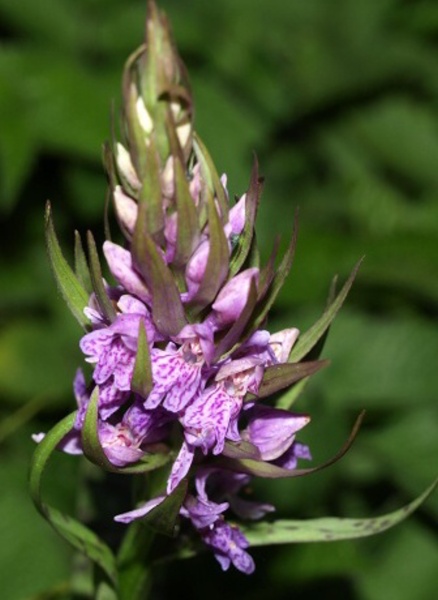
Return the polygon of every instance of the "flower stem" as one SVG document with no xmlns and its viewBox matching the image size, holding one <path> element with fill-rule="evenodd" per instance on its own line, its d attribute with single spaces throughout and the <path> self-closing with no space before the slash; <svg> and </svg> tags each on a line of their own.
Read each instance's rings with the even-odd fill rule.
<svg viewBox="0 0 438 600">
<path fill-rule="evenodd" d="M 147 600 L 152 586 L 151 574 L 151 570 L 148 564 L 148 556 L 153 540 L 155 534 L 153 530 L 139 522 L 135 522 L 130 525 L 121 545 L 118 556 L 119 580 L 119 600 Z"/>
</svg>

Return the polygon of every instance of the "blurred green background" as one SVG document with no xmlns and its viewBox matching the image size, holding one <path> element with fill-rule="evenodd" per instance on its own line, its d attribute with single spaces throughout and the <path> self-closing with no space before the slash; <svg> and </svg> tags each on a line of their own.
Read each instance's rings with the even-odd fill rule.
<svg viewBox="0 0 438 600">
<path fill-rule="evenodd" d="M 276 232 L 289 236 L 295 207 L 300 207 L 300 234 L 294 269 L 275 307 L 270 329 L 294 325 L 304 330 L 322 311 L 331 278 L 337 272 L 344 281 L 359 256 L 367 255 L 356 284 L 332 330 L 324 354 L 333 364 L 315 377 L 296 407 L 313 415 L 304 437 L 318 462 L 339 448 L 360 408 L 369 411 L 365 424 L 349 456 L 326 471 L 304 479 L 256 485 L 258 496 L 277 505 L 280 517 L 371 516 L 399 506 L 418 494 L 436 476 L 438 449 L 438 384 L 436 319 L 438 306 L 438 2 L 428 0 L 160 0 L 172 22 L 180 51 L 188 66 L 195 96 L 197 129 L 209 147 L 219 171 L 228 173 L 229 192 L 240 195 L 247 186 L 254 150 L 266 179 L 258 227 L 259 241 L 267 255 Z M 74 230 L 92 229 L 101 241 L 106 182 L 101 165 L 101 145 L 109 134 L 111 101 L 119 107 L 121 70 L 128 54 L 142 42 L 146 0 L 0 0 L 0 281 L 0 576 L 2 600 L 73 598 L 66 590 L 71 564 L 82 567 L 31 506 L 26 489 L 27 468 L 33 447 L 31 432 L 44 431 L 73 407 L 71 380 L 82 360 L 78 348 L 79 330 L 54 288 L 44 248 L 43 213 L 46 197 L 52 200 L 56 225 L 66 251 L 71 252 Z M 410 520 L 380 537 L 360 541 L 254 550 L 258 570 L 251 579 L 232 572 L 223 575 L 210 554 L 156 570 L 155 598 L 172 598 L 183 589 L 194 598 L 310 598 L 365 600 L 433 600 L 438 583 L 437 494 Z M 58 505 L 87 514 L 89 490 L 79 483 L 86 468 L 80 460 L 60 456 L 46 485 Z M 130 508 L 126 482 L 115 481 L 115 491 L 125 493 L 123 509 Z"/>
</svg>

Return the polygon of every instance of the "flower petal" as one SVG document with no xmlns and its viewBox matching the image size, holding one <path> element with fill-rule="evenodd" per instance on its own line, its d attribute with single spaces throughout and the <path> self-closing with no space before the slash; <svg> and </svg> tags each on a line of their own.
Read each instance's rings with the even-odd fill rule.
<svg viewBox="0 0 438 600">
<path fill-rule="evenodd" d="M 117 515 L 114 518 L 115 521 L 125 523 L 129 523 L 135 520 L 143 517 L 162 502 L 163 502 L 166 496 L 159 496 L 153 499 L 152 499 L 147 502 L 142 506 L 140 508 Z"/>
<path fill-rule="evenodd" d="M 151 296 L 149 291 L 144 282 L 135 270 L 133 266 L 131 253 L 123 248 L 109 241 L 105 241 L 103 245 L 103 251 L 109 267 L 112 274 L 119 283 L 124 287 L 126 291 L 137 296 L 141 299 L 148 303 L 151 301 Z"/>
<path fill-rule="evenodd" d="M 169 496 L 178 485 L 188 472 L 193 461 L 194 455 L 194 449 L 184 441 L 182 445 L 179 453 L 172 467 L 167 484 L 167 493 Z"/>
</svg>

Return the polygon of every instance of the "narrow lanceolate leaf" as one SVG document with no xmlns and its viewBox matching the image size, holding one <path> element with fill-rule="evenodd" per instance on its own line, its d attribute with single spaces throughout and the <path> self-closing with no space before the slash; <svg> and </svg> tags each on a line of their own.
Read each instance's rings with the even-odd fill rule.
<svg viewBox="0 0 438 600">
<path fill-rule="evenodd" d="M 96 245 L 92 234 L 89 230 L 87 233 L 87 238 L 90 268 L 91 280 L 98 304 L 104 316 L 111 322 L 115 320 L 116 316 L 116 311 L 108 295 L 104 285 L 100 263 Z"/>
<path fill-rule="evenodd" d="M 178 216 L 176 250 L 173 264 L 178 267 L 186 265 L 192 253 L 199 236 L 198 214 L 193 200 L 190 194 L 189 188 L 182 165 L 178 159 L 174 159 L 175 187 L 177 212 Z"/>
<path fill-rule="evenodd" d="M 71 517 L 50 506 L 43 501 L 41 491 L 42 477 L 52 454 L 65 435 L 71 431 L 75 423 L 76 413 L 72 413 L 57 424 L 44 438 L 39 444 L 34 453 L 31 465 L 30 478 L 30 493 L 37 509 L 48 521 L 53 528 L 65 539 L 78 550 L 83 553 L 103 570 L 112 584 L 116 585 L 117 575 L 115 559 L 109 547 L 103 542 L 89 529 Z"/>
<path fill-rule="evenodd" d="M 257 546 L 273 544 L 334 541 L 358 538 L 374 535 L 391 528 L 405 519 L 417 509 L 432 493 L 438 485 L 438 478 L 418 498 L 401 508 L 392 512 L 378 517 L 361 519 L 329 517 L 305 520 L 280 520 L 269 523 L 260 523 L 244 526 L 242 529 L 251 546 Z"/>
<path fill-rule="evenodd" d="M 90 398 L 84 421 L 81 440 L 84 453 L 90 461 L 107 471 L 115 473 L 128 475 L 148 472 L 156 469 L 162 466 L 168 462 L 170 457 L 167 453 L 148 454 L 141 460 L 134 464 L 124 467 L 117 467 L 110 462 L 105 454 L 99 439 L 98 432 L 98 400 L 99 396 L 98 387 L 96 386 Z"/>
<path fill-rule="evenodd" d="M 77 277 L 81 284 L 90 296 L 93 290 L 92 286 L 91 277 L 85 253 L 83 247 L 80 235 L 78 231 L 75 231 L 75 272 Z"/>
<path fill-rule="evenodd" d="M 245 201 L 245 224 L 232 255 L 230 262 L 230 278 L 240 271 L 247 258 L 250 251 L 254 235 L 254 226 L 262 188 L 262 182 L 259 176 L 258 166 L 258 162 L 255 156 L 248 190 Z"/>
<path fill-rule="evenodd" d="M 170 536 L 175 536 L 177 532 L 177 528 L 176 524 L 180 509 L 187 493 L 188 483 L 187 479 L 183 479 L 169 496 L 168 496 L 145 516 L 140 521 L 146 524 L 154 530 L 160 533 Z"/>
<path fill-rule="evenodd" d="M 351 433 L 349 437 L 338 453 L 327 461 L 315 467 L 303 469 L 298 469 L 288 470 L 268 462 L 249 459 L 237 459 L 221 458 L 217 461 L 220 467 L 236 472 L 242 472 L 261 477 L 268 478 L 290 478 L 308 475 L 323 469 L 338 461 L 350 448 L 358 432 L 365 413 L 363 411 L 356 420 Z"/>
<path fill-rule="evenodd" d="M 228 243 L 224 233 L 223 227 L 216 209 L 214 201 L 211 194 L 208 199 L 208 223 L 210 238 L 209 242 L 210 246 L 204 277 L 196 294 L 190 304 L 190 306 L 201 310 L 211 302 L 213 301 L 226 278 L 228 271 L 228 264 L 229 256 Z"/>
<path fill-rule="evenodd" d="M 187 322 L 177 286 L 171 272 L 165 263 L 153 240 L 147 232 L 144 221 L 139 215 L 134 234 L 132 251 L 136 266 L 143 277 L 152 295 L 152 314 L 154 323 L 159 331 L 167 336 L 177 335 Z"/>
<path fill-rule="evenodd" d="M 315 373 L 329 364 L 328 360 L 315 361 L 298 363 L 284 363 L 270 366 L 265 369 L 264 375 L 257 396 L 259 398 L 267 397 L 279 391 L 288 387 L 292 384 Z"/>
<path fill-rule="evenodd" d="M 153 381 L 150 354 L 146 331 L 144 323 L 140 320 L 139 326 L 137 354 L 136 355 L 134 370 L 131 382 L 131 389 L 146 399 L 153 387 Z"/>
<path fill-rule="evenodd" d="M 45 216 L 45 234 L 48 253 L 53 273 L 59 290 L 71 311 L 81 326 L 86 327 L 89 322 L 83 311 L 88 303 L 89 295 L 83 285 L 68 264 L 63 255 L 56 235 L 51 214 L 51 207 L 49 202 L 47 202 Z"/>
<path fill-rule="evenodd" d="M 289 360 L 292 362 L 298 362 L 310 352 L 324 335 L 344 302 L 356 276 L 359 268 L 363 259 L 361 259 L 355 266 L 350 276 L 335 299 L 325 311 L 318 321 L 306 332 L 300 336 L 291 353 Z"/>
<path fill-rule="evenodd" d="M 224 189 L 218 175 L 212 159 L 206 147 L 199 137 L 194 133 L 193 144 L 196 155 L 201 167 L 202 172 L 208 184 L 210 190 L 217 198 L 220 210 L 222 223 L 226 223 L 228 219 L 229 206 Z"/>
</svg>

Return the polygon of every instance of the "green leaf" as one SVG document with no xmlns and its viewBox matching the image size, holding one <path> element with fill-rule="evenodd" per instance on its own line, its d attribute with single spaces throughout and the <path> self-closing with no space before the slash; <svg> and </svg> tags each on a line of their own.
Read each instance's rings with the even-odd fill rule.
<svg viewBox="0 0 438 600">
<path fill-rule="evenodd" d="M 51 214 L 51 207 L 49 202 L 47 202 L 45 216 L 45 230 L 47 249 L 53 273 L 59 290 L 71 311 L 79 323 L 85 328 L 90 323 L 82 311 L 88 304 L 89 296 L 84 288 L 68 264 L 63 255 L 55 232 Z"/>
<path fill-rule="evenodd" d="M 141 319 L 139 323 L 138 342 L 134 370 L 131 382 L 131 389 L 146 399 L 153 387 L 153 381 L 149 346 L 147 338 L 146 328 L 144 323 Z"/>
<path fill-rule="evenodd" d="M 88 250 L 89 254 L 91 280 L 98 304 L 104 316 L 112 323 L 116 317 L 116 311 L 106 291 L 103 281 L 99 258 L 96 245 L 91 231 L 87 231 Z"/>
<path fill-rule="evenodd" d="M 60 442 L 73 428 L 76 417 L 76 411 L 63 419 L 48 432 L 36 449 L 32 459 L 30 473 L 30 494 L 37 509 L 57 532 L 72 545 L 100 567 L 107 576 L 112 584 L 116 585 L 117 579 L 117 574 L 114 556 L 108 546 L 98 538 L 95 533 L 71 517 L 50 506 L 43 501 L 41 491 L 42 477 L 51 456 Z"/>
<path fill-rule="evenodd" d="M 298 362 L 308 354 L 315 346 L 325 333 L 343 304 L 357 274 L 359 268 L 363 259 L 361 259 L 355 266 L 351 274 L 336 298 L 330 305 L 314 325 L 300 337 L 292 350 L 289 360 L 291 362 Z"/>
<path fill-rule="evenodd" d="M 379 517 L 362 519 L 329 517 L 305 520 L 281 520 L 270 523 L 265 522 L 241 527 L 251 546 L 275 544 L 332 541 L 359 538 L 377 534 L 393 527 L 405 519 L 417 509 L 432 493 L 438 485 L 438 478 L 419 497 L 402 508 Z"/>
</svg>

